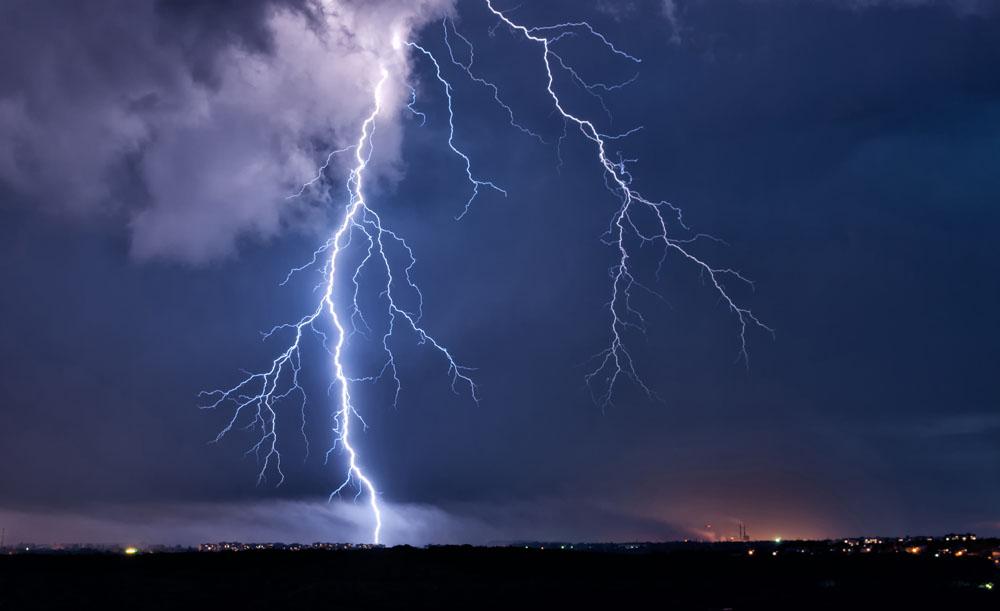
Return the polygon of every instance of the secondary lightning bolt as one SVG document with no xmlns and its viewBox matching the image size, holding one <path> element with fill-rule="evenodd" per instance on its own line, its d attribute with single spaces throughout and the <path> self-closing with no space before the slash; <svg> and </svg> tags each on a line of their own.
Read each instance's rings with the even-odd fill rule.
<svg viewBox="0 0 1000 611">
<path fill-rule="evenodd" d="M 609 346 L 593 357 L 599 364 L 584 377 L 593 392 L 595 379 L 604 381 L 594 399 L 603 406 L 611 405 L 616 384 L 623 376 L 631 380 L 650 396 L 655 395 L 637 372 L 634 360 L 625 343 L 624 334 L 630 328 L 642 331 L 646 328 L 644 319 L 631 303 L 634 290 L 659 295 L 639 281 L 629 265 L 635 241 L 640 245 L 653 242 L 662 244 L 664 256 L 672 251 L 699 268 L 720 299 L 737 318 L 740 331 L 740 356 L 747 361 L 747 328 L 750 324 L 774 333 L 748 309 L 737 304 L 729 295 L 724 278 L 729 277 L 744 282 L 750 282 L 736 270 L 715 267 L 691 253 L 687 246 L 705 235 L 701 234 L 690 235 L 690 230 L 684 223 L 680 209 L 666 201 L 651 201 L 631 186 L 631 176 L 626 167 L 627 159 L 612 160 L 609 156 L 607 142 L 630 135 L 635 129 L 614 137 L 601 133 L 592 121 L 569 111 L 555 89 L 554 63 L 593 96 L 597 89 L 611 90 L 619 88 L 631 81 L 614 86 L 589 84 L 581 78 L 577 71 L 552 49 L 553 44 L 576 31 L 582 31 L 598 39 L 612 54 L 637 64 L 641 60 L 617 48 L 612 42 L 586 22 L 572 22 L 540 27 L 528 27 L 517 23 L 493 6 L 492 0 L 485 0 L 488 10 L 505 25 L 528 41 L 540 45 L 543 64 L 547 78 L 546 91 L 564 121 L 577 126 L 581 134 L 593 144 L 608 187 L 621 202 L 604 237 L 606 243 L 617 249 L 618 261 L 610 270 L 611 282 L 611 296 L 608 306 L 611 316 Z M 642 229 L 642 222 L 637 217 L 642 210 L 651 213 L 656 228 L 652 231 Z M 673 228 L 678 228 L 687 235 L 678 238 Z"/>
</svg>

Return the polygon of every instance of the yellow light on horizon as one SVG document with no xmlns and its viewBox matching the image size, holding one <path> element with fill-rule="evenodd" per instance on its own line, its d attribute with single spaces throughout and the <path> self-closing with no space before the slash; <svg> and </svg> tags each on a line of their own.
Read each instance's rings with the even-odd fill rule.
<svg viewBox="0 0 1000 611">
<path fill-rule="evenodd" d="M 125 555 L 134 555 L 138 553 L 138 548 L 134 547 L 127 547 L 124 551 Z"/>
</svg>

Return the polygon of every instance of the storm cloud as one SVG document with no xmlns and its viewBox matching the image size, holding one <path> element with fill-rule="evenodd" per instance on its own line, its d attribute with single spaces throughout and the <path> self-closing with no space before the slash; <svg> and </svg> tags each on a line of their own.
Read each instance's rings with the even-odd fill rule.
<svg viewBox="0 0 1000 611">
<path fill-rule="evenodd" d="M 287 201 L 286 196 L 312 177 L 328 151 L 353 141 L 359 120 L 370 111 L 379 64 L 397 65 L 394 73 L 404 80 L 407 72 L 404 56 L 392 47 L 392 36 L 403 36 L 449 8 L 447 1 L 267 1 L 215 3 L 114 0 L 101 3 L 14 1 L 0 8 L 0 178 L 51 213 L 79 217 L 106 216 L 128 223 L 132 254 L 139 259 L 164 258 L 199 264 L 233 254 L 241 237 L 265 240 L 320 213 L 302 201 Z M 379 167 L 392 174 L 400 141 L 394 118 L 403 97 L 402 81 L 394 81 L 384 97 L 386 123 L 380 127 Z"/>
</svg>

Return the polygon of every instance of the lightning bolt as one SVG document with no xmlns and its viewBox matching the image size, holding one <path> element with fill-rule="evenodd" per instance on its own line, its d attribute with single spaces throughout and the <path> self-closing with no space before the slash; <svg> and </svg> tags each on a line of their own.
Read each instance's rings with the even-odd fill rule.
<svg viewBox="0 0 1000 611">
<path fill-rule="evenodd" d="M 346 181 L 348 199 L 341 222 L 306 264 L 290 270 L 282 286 L 296 273 L 318 267 L 324 281 L 316 288 L 321 295 L 315 308 L 296 322 L 274 326 L 264 337 L 286 332 L 291 338 L 265 371 L 250 373 L 232 388 L 201 393 L 210 400 L 202 409 L 233 405 L 232 416 L 213 441 L 219 441 L 247 418 L 245 428 L 261 432 L 247 453 L 255 455 L 261 465 L 258 484 L 274 473 L 283 482 L 277 427 L 279 403 L 289 398 L 298 398 L 302 424 L 300 431 L 309 452 L 306 431 L 306 394 L 300 382 L 303 339 L 310 334 L 318 337 L 332 360 L 333 379 L 330 389 L 334 399 L 332 444 L 325 454 L 327 462 L 337 448 L 347 457 L 344 478 L 330 496 L 331 500 L 352 485 L 368 502 L 372 516 L 372 541 L 381 542 L 382 516 L 377 486 L 363 468 L 351 435 L 354 423 L 366 426 L 351 396 L 352 385 L 392 378 L 395 405 L 402 388 L 392 344 L 402 327 L 414 335 L 418 345 L 427 346 L 443 359 L 453 392 L 463 386 L 478 403 L 478 388 L 466 368 L 422 326 L 423 295 L 411 276 L 416 262 L 412 248 L 400 235 L 385 226 L 380 215 L 365 201 L 364 176 L 371 159 L 376 123 L 383 110 L 382 94 L 390 72 L 381 65 L 370 113 L 362 123 L 356 143 L 330 152 L 314 177 L 288 197 L 298 198 L 323 180 L 335 156 L 353 151 L 355 161 Z M 656 275 L 671 252 L 694 266 L 739 323 L 739 358 L 748 362 L 748 329 L 752 326 L 773 333 L 754 313 L 729 296 L 728 280 L 754 285 L 737 270 L 714 266 L 692 253 L 691 244 L 713 236 L 693 232 L 685 223 L 681 209 L 665 200 L 651 200 L 634 188 L 629 166 L 638 160 L 609 153 L 609 144 L 635 134 L 642 126 L 615 134 L 603 133 L 592 119 L 570 111 L 556 89 L 556 73 L 561 74 L 598 101 L 610 122 L 614 119 L 602 95 L 628 86 L 636 76 L 615 84 L 589 82 L 553 48 L 564 38 L 583 34 L 595 40 L 614 57 L 638 65 L 642 60 L 622 50 L 587 22 L 570 22 L 533 28 L 516 23 L 486 0 L 484 5 L 498 20 L 490 32 L 504 25 L 527 42 L 538 45 L 546 77 L 546 92 L 563 121 L 563 132 L 557 143 L 557 152 L 568 135 L 567 126 L 574 126 L 592 145 L 606 186 L 619 203 L 601 240 L 614 250 L 616 262 L 610 267 L 609 344 L 589 360 L 597 365 L 584 376 L 593 400 L 604 408 L 612 404 L 616 387 L 627 378 L 652 398 L 656 395 L 640 376 L 625 339 L 630 330 L 645 333 L 646 320 L 633 303 L 633 295 L 640 292 L 663 299 L 657 291 L 639 280 L 631 262 L 637 249 L 655 243 L 663 248 Z M 359 302 L 363 271 L 369 266 L 379 267 L 385 278 L 378 295 L 385 304 L 386 324 L 381 336 L 382 364 L 373 375 L 350 377 L 345 368 L 346 343 L 354 333 L 369 334 L 374 332 Z M 471 192 L 456 220 L 463 218 L 483 189 L 507 196 L 507 190 L 473 172 L 471 158 L 456 144 L 453 87 L 443 74 L 441 63 L 428 49 L 413 41 L 401 41 L 394 34 L 393 49 L 409 48 L 430 60 L 447 99 L 448 147 L 461 161 Z M 450 20 L 444 19 L 444 42 L 451 63 L 474 82 L 490 91 L 494 102 L 504 111 L 511 126 L 543 143 L 545 139 L 519 122 L 497 85 L 474 71 L 475 48 Z M 346 273 L 337 271 L 340 258 L 356 242 L 361 244 L 361 260 Z M 410 96 L 405 108 L 426 124 L 428 116 L 416 109 L 416 89 L 409 87 Z M 344 312 L 337 308 L 335 297 L 352 296 Z M 464 56 L 456 52 L 451 36 L 458 38 L 468 51 Z M 345 290 L 341 283 L 349 274 L 353 288 Z M 391 253 L 405 252 L 401 260 Z"/>
<path fill-rule="evenodd" d="M 693 234 L 685 223 L 680 209 L 666 201 L 653 201 L 632 187 L 632 177 L 627 168 L 631 160 L 620 157 L 614 161 L 608 154 L 608 142 L 626 137 L 641 128 L 636 128 L 617 135 L 608 135 L 601 132 L 592 120 L 570 112 L 556 90 L 555 81 L 556 66 L 590 94 L 600 97 L 596 90 L 608 91 L 626 86 L 633 79 L 614 86 L 589 83 L 553 49 L 554 45 L 567 36 L 582 32 L 595 38 L 612 54 L 635 64 L 641 63 L 640 59 L 618 48 L 606 37 L 586 22 L 569 22 L 548 26 L 528 27 L 515 22 L 494 6 L 492 0 L 485 0 L 488 10 L 503 24 L 529 42 L 539 45 L 547 81 L 546 92 L 565 123 L 576 126 L 583 137 L 592 143 L 607 187 L 621 201 L 602 240 L 617 251 L 617 262 L 609 271 L 611 282 L 611 296 L 607 306 L 610 313 L 610 344 L 592 358 L 598 365 L 584 376 L 595 400 L 604 407 L 611 405 L 616 385 L 624 377 L 636 384 L 650 397 L 656 396 L 638 373 L 635 362 L 625 342 L 625 333 L 629 329 L 645 332 L 645 319 L 632 303 L 634 292 L 641 291 L 660 297 L 659 293 L 639 281 L 629 264 L 636 246 L 659 242 L 664 250 L 661 263 L 671 251 L 695 266 L 738 322 L 740 343 L 739 357 L 748 362 L 747 329 L 751 324 L 773 334 L 773 330 L 758 319 L 752 311 L 740 305 L 730 296 L 725 280 L 729 278 L 752 285 L 748 279 L 735 269 L 715 267 L 692 253 L 688 245 L 700 239 L 712 237 L 704 234 Z M 643 212 L 651 214 L 654 230 L 646 229 L 639 215 Z"/>
<path fill-rule="evenodd" d="M 376 381 L 387 375 L 392 377 L 397 401 L 401 387 L 391 342 L 399 324 L 404 324 L 415 334 L 420 345 L 428 345 L 444 358 L 453 391 L 458 392 L 458 385 L 465 385 L 474 399 L 478 401 L 477 388 L 466 367 L 458 363 L 449 351 L 420 325 L 424 297 L 410 275 L 416 262 L 412 249 L 400 235 L 384 226 L 381 217 L 367 204 L 364 193 L 364 176 L 372 155 L 376 121 L 382 110 L 382 92 L 390 73 L 380 66 L 380 77 L 373 93 L 373 109 L 362 124 L 357 142 L 351 146 L 331 152 L 315 177 L 289 197 L 296 197 L 321 180 L 334 155 L 353 150 L 355 163 L 348 176 L 347 185 L 349 200 L 340 224 L 307 264 L 290 271 L 283 284 L 295 273 L 313 267 L 323 260 L 322 295 L 315 309 L 296 322 L 276 326 L 264 334 L 265 339 L 281 331 L 290 331 L 291 340 L 266 371 L 250 374 L 230 389 L 203 392 L 202 396 L 212 399 L 203 409 L 215 409 L 225 404 L 234 404 L 233 415 L 214 440 L 219 441 L 233 429 L 248 410 L 253 415 L 246 428 L 260 430 L 261 435 L 247 452 L 255 454 L 262 465 L 258 475 L 258 484 L 264 482 L 271 471 L 278 476 L 278 486 L 284 481 L 278 441 L 278 403 L 292 396 L 299 397 L 303 423 L 301 431 L 304 439 L 306 394 L 300 382 L 303 338 L 311 332 L 319 336 L 332 358 L 336 405 L 333 429 L 334 441 L 325 458 L 339 447 L 346 454 L 347 466 L 344 480 L 330 495 L 331 500 L 351 485 L 366 496 L 373 518 L 372 541 L 377 544 L 381 541 L 382 515 L 375 483 L 361 466 L 359 454 L 352 442 L 352 422 L 365 424 L 352 400 L 351 387 L 353 383 Z M 381 264 L 386 278 L 381 293 L 387 303 L 388 325 L 380 340 L 387 358 L 377 375 L 355 378 L 347 375 L 344 362 L 348 324 L 356 331 L 359 323 L 368 326 L 358 301 L 361 273 L 369 263 Z M 351 273 L 353 297 L 347 318 L 338 312 L 334 297 L 338 294 L 338 262 L 342 253 L 351 245 L 356 234 L 367 243 L 366 254 Z M 387 247 L 388 242 L 399 245 L 407 254 L 400 274 L 394 274 L 394 265 Z M 398 292 L 401 288 L 415 295 L 416 307 L 405 307 Z M 333 329 L 333 342 L 320 325 L 324 316 Z M 408 109 L 419 115 L 413 107 L 414 93 Z M 488 181 L 474 184 L 492 186 Z"/>
</svg>

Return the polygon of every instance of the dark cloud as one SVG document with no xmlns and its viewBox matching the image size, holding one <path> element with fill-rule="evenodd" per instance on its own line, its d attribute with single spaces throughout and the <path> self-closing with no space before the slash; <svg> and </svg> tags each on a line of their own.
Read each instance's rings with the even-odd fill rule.
<svg viewBox="0 0 1000 611">
<path fill-rule="evenodd" d="M 957 15 L 970 17 L 996 14 L 998 5 L 990 0 L 742 0 L 742 4 L 760 5 L 770 3 L 785 7 L 810 6 L 857 12 L 875 10 L 904 10 L 921 9 L 953 11 Z M 669 40 L 677 45 L 687 39 L 688 35 L 700 33 L 688 27 L 687 12 L 706 9 L 719 10 L 722 4 L 714 0 L 647 0 L 658 4 L 662 16 L 669 24 L 671 31 Z M 633 0 L 615 3 L 599 2 L 597 8 L 619 18 L 623 15 L 636 12 L 638 3 Z"/>
</svg>

